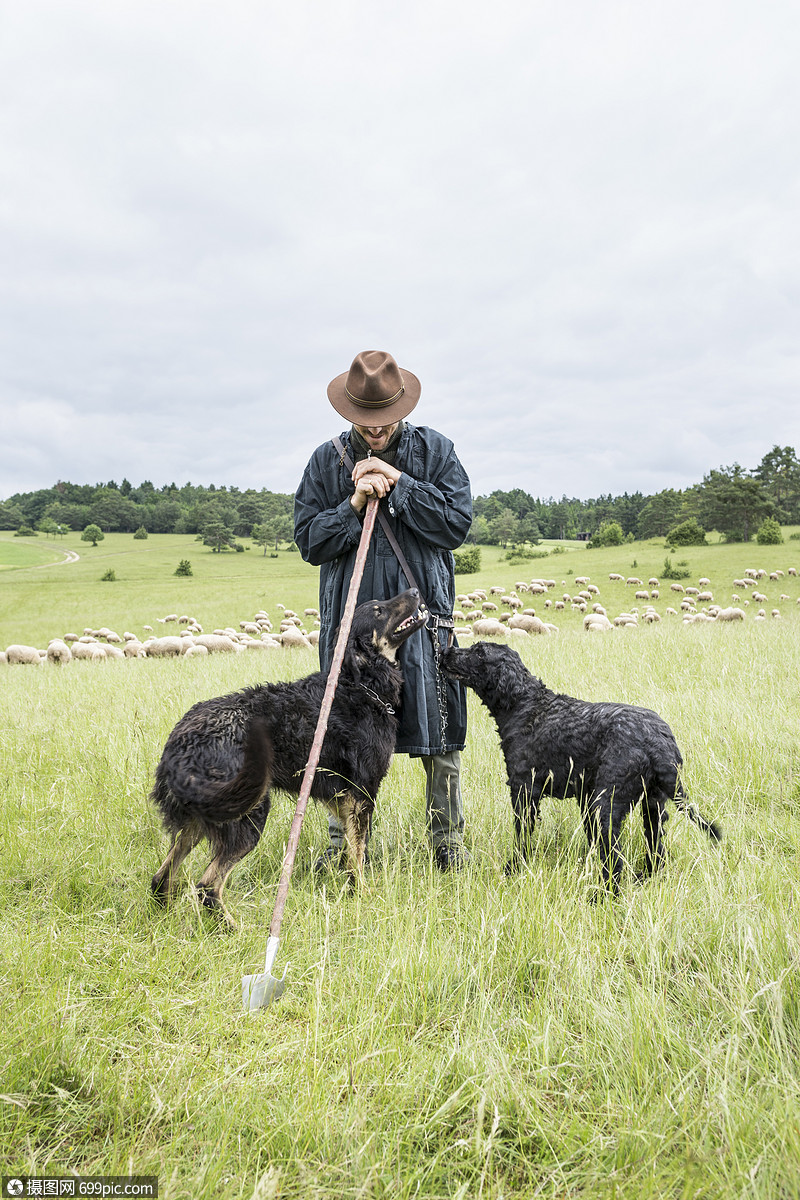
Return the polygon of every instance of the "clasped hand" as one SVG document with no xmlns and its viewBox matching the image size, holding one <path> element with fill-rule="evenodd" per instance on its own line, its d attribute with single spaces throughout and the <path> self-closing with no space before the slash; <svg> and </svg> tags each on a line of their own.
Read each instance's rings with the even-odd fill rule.
<svg viewBox="0 0 800 1200">
<path fill-rule="evenodd" d="M 380 498 L 387 496 L 401 476 L 401 472 L 381 459 L 370 457 L 356 463 L 351 477 L 355 485 L 355 492 L 350 501 L 352 507 L 359 512 L 365 507 L 367 499 L 373 496 Z"/>
</svg>

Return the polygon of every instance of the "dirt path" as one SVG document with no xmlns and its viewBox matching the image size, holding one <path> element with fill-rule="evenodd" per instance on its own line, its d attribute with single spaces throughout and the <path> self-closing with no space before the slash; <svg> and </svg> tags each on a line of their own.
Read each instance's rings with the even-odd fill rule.
<svg viewBox="0 0 800 1200">
<path fill-rule="evenodd" d="M 77 552 L 70 550 L 64 550 L 59 548 L 53 547 L 55 549 L 59 549 L 59 552 L 64 554 L 64 558 L 58 562 L 38 564 L 35 569 L 39 569 L 49 567 L 56 565 L 62 565 L 79 561 L 80 557 Z"/>
</svg>

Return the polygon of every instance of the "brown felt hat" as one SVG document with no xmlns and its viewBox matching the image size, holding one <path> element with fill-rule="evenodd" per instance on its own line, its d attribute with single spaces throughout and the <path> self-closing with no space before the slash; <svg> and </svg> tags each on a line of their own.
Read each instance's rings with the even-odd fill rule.
<svg viewBox="0 0 800 1200">
<path fill-rule="evenodd" d="M 372 350 L 359 353 L 353 361 L 349 371 L 338 376 L 328 385 L 327 394 L 331 404 L 338 413 L 354 424 L 366 426 L 382 426 L 392 424 L 407 416 L 416 406 L 421 392 L 421 385 L 417 377 L 405 369 L 401 370 L 392 356 L 388 352 Z"/>
</svg>

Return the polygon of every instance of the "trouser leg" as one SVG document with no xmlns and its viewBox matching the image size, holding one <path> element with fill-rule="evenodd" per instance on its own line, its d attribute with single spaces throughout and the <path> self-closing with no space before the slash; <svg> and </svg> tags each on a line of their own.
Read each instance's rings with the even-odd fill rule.
<svg viewBox="0 0 800 1200">
<path fill-rule="evenodd" d="M 330 843 L 332 846 L 343 849 L 345 844 L 344 824 L 334 815 L 328 812 L 328 824 Z"/>
<path fill-rule="evenodd" d="M 460 751 L 454 751 L 444 754 L 421 757 L 426 776 L 426 814 L 429 839 L 433 847 L 441 845 L 460 845 L 463 839 L 464 821 L 463 804 L 460 785 Z"/>
</svg>

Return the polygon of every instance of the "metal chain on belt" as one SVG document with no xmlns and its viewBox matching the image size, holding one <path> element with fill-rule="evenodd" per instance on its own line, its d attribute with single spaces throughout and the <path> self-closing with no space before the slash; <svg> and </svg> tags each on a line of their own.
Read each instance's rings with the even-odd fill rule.
<svg viewBox="0 0 800 1200">
<path fill-rule="evenodd" d="M 437 698 L 439 710 L 441 737 L 441 752 L 445 754 L 447 721 L 447 690 L 446 679 L 442 671 L 441 658 L 442 653 L 439 635 L 439 616 L 431 613 L 428 625 L 433 638 Z"/>
</svg>

